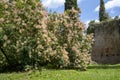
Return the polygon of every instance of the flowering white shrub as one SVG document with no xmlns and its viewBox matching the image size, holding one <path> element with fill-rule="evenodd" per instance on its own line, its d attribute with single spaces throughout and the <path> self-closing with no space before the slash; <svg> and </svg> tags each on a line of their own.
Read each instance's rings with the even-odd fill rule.
<svg viewBox="0 0 120 80">
<path fill-rule="evenodd" d="M 1 40 L 2 42 L 1 47 L 4 51 L 8 57 L 10 62 L 9 64 L 13 66 L 17 65 L 21 65 L 21 67 L 24 67 L 26 65 L 33 65 L 35 67 L 37 63 L 38 62 L 39 62 L 38 58 L 39 58 L 38 52 L 40 52 L 41 47 L 38 47 L 42 44 L 40 43 L 44 44 L 44 42 L 41 42 L 45 40 L 44 35 L 47 35 L 45 34 L 46 28 L 45 30 L 46 26 L 47 19 L 47 13 L 42 6 L 42 5 L 39 1 L 33 0 L 35 1 L 29 0 L 31 1 L 23 0 L 19 0 L 18 2 L 14 1 L 12 1 L 9 3 L 3 3 L 4 5 L 4 17 L 3 15 L 0 19 L 1 23 L 1 27 L 3 36 L 0 37 L 2 38 Z M 8 7 L 5 7 L 6 6 Z"/>
<path fill-rule="evenodd" d="M 66 13 L 62 14 L 58 14 L 56 13 L 52 15 L 50 15 L 50 17 L 48 21 L 48 27 L 47 27 L 50 33 L 51 32 L 52 32 L 58 40 L 58 45 L 65 49 L 66 53 L 67 52 L 69 63 L 68 62 L 68 67 L 73 68 L 80 68 L 84 70 L 90 62 L 90 54 L 89 54 L 91 47 L 92 42 L 93 38 L 92 40 L 92 35 L 85 35 L 85 29 L 84 24 L 80 21 L 78 16 L 78 12 L 73 9 L 71 10 Z M 75 16 L 72 16 L 73 15 Z"/>
<path fill-rule="evenodd" d="M 73 9 L 69 12 L 75 15 L 70 17 L 69 17 L 68 13 L 60 14 L 54 13 L 56 14 L 48 14 L 42 6 L 42 4 L 38 1 L 40 0 L 21 0 L 15 1 L 10 0 L 12 1 L 9 3 L 2 2 L 2 7 L 4 11 L 0 13 L 0 24 L 0 41 L 2 42 L 0 45 L 3 50 L 7 57 L 8 63 L 11 66 L 19 66 L 22 68 L 24 68 L 29 65 L 33 67 L 33 68 L 37 68 L 40 66 L 48 65 L 49 64 L 55 67 L 61 68 L 62 67 L 68 67 L 75 68 L 86 69 L 87 66 L 90 60 L 89 52 L 91 48 L 91 45 L 92 39 L 91 35 L 85 35 L 84 30 L 85 32 L 85 29 L 83 24 L 79 19 L 77 15 L 79 13 Z M 1 14 L 3 13 L 4 15 Z"/>
</svg>

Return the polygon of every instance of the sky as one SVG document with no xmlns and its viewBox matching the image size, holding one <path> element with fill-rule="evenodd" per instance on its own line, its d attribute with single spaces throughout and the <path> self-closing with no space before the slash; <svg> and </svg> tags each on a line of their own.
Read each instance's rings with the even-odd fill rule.
<svg viewBox="0 0 120 80">
<path fill-rule="evenodd" d="M 94 20 L 98 21 L 99 17 L 99 8 L 100 0 L 78 0 L 77 3 L 78 1 L 78 5 L 82 12 L 80 15 L 80 18 L 83 23 L 86 24 L 87 27 L 88 23 L 92 20 Z M 64 11 L 64 6 L 65 0 L 42 0 L 43 7 L 44 5 L 48 11 L 50 11 L 54 12 L 54 11 L 59 13 L 63 13 Z M 104 0 L 105 4 L 106 12 L 112 17 L 116 16 L 120 16 L 120 0 Z"/>
</svg>

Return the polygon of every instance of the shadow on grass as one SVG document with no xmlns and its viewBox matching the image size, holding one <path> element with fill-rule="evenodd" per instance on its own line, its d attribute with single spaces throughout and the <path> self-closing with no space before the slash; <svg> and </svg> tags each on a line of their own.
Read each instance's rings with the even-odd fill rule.
<svg viewBox="0 0 120 80">
<path fill-rule="evenodd" d="M 120 64 L 116 64 L 118 65 L 91 65 L 87 68 L 90 69 L 120 69 Z"/>
<path fill-rule="evenodd" d="M 89 69 L 120 69 L 120 64 L 112 65 L 102 65 L 96 64 L 94 65 L 90 65 L 86 68 Z M 46 67 L 40 67 L 42 68 L 38 71 L 41 71 L 45 69 L 46 71 L 46 69 L 54 71 L 52 70 L 74 70 L 81 71 L 85 71 L 87 70 L 83 70 L 75 68 L 60 68 Z M 0 70 L 0 73 L 6 73 L 19 72 L 27 72 L 23 70 L 20 70 L 20 68 L 18 69 L 15 68 L 15 71 L 14 68 L 9 68 L 11 67 L 7 68 L 9 67 L 5 68 L 5 66 L 3 70 Z M 34 70 L 34 69 L 33 68 L 33 70 Z"/>
</svg>

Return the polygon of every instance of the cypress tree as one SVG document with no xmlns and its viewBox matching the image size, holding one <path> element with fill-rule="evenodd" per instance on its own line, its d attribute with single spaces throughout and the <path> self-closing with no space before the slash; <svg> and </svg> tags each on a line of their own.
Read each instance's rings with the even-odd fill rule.
<svg viewBox="0 0 120 80">
<path fill-rule="evenodd" d="M 100 0 L 100 4 L 99 17 L 99 21 L 105 21 L 105 20 L 110 18 L 108 14 L 109 13 L 106 13 L 105 9 L 104 0 Z"/>
<path fill-rule="evenodd" d="M 80 16 L 79 13 L 81 13 L 80 7 L 79 9 L 78 7 L 77 0 L 65 0 L 65 10 L 64 11 L 68 13 L 68 14 L 72 19 L 74 17 L 75 19 L 75 15 L 77 15 L 76 19 Z M 73 7 L 77 12 L 78 10 L 78 13 L 71 13 L 71 11 L 70 11 Z M 75 20 L 74 18 L 73 20 Z"/>
<path fill-rule="evenodd" d="M 72 8 L 72 7 L 77 10 L 79 9 L 77 4 L 77 0 L 66 0 L 65 3 L 65 12 L 67 10 L 71 10 Z"/>
</svg>

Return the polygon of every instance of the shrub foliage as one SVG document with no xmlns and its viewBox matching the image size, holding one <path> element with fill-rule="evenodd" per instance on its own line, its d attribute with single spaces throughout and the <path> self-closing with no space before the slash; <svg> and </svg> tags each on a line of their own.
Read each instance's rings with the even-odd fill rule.
<svg viewBox="0 0 120 80">
<path fill-rule="evenodd" d="M 92 39 L 92 35 L 87 35 L 83 32 L 85 31 L 84 25 L 79 19 L 77 15 L 78 13 L 75 9 L 70 10 L 71 15 L 72 13 L 75 16 L 69 17 L 67 13 L 60 14 L 54 13 L 47 13 L 40 2 L 37 0 L 23 0 L 13 1 L 12 0 L 8 3 L 9 2 L 0 2 L 0 5 L 2 10 L 0 10 L 0 47 L 1 53 L 0 51 L 0 56 L 2 56 L 0 64 L 1 66 L 8 65 L 14 67 L 12 66 L 17 66 L 22 69 L 24 69 L 28 67 L 29 66 L 36 69 L 41 66 L 51 65 L 53 67 L 58 68 L 67 67 L 85 69 L 90 61 L 90 56 L 89 52 L 91 48 Z"/>
</svg>

